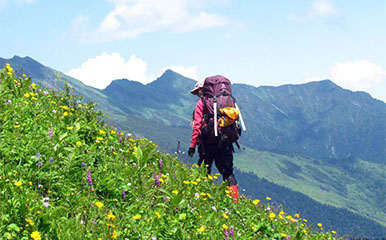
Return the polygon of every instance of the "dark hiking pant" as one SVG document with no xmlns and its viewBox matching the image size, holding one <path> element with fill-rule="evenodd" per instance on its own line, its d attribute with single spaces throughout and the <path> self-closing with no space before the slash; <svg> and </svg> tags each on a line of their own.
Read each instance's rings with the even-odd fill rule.
<svg viewBox="0 0 386 240">
<path fill-rule="evenodd" d="M 203 160 L 205 165 L 208 165 L 207 170 L 209 175 L 211 172 L 211 168 L 214 161 L 216 166 L 216 167 L 222 176 L 224 181 L 227 181 L 229 186 L 236 185 L 237 183 L 233 171 L 233 146 L 230 144 L 224 144 L 219 147 L 218 148 L 218 144 L 202 144 L 201 148 L 199 148 L 199 164 L 200 166 Z"/>
</svg>

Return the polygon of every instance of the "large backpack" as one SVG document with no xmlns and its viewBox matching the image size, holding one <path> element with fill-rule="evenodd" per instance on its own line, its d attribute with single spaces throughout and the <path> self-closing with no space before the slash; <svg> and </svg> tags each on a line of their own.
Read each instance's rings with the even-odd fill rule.
<svg viewBox="0 0 386 240">
<path fill-rule="evenodd" d="M 204 126 L 201 132 L 203 142 L 212 143 L 217 143 L 221 144 L 226 143 L 233 143 L 237 141 L 241 135 L 241 131 L 239 119 L 239 109 L 235 103 L 235 99 L 232 95 L 231 83 L 230 80 L 220 75 L 206 77 L 202 90 L 203 90 L 203 104 Z M 231 115 L 225 115 L 230 111 Z"/>
</svg>

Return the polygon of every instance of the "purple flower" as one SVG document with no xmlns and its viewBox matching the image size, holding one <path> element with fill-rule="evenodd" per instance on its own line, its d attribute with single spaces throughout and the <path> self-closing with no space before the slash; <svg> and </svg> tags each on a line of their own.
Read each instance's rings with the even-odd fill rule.
<svg viewBox="0 0 386 240">
<path fill-rule="evenodd" d="M 160 171 L 162 171 L 163 167 L 163 161 L 160 157 L 159 162 Z"/>
<path fill-rule="evenodd" d="M 49 205 L 49 203 L 48 202 L 44 202 L 43 205 L 44 207 L 48 207 Z"/>
<path fill-rule="evenodd" d="M 290 235 L 287 235 L 286 240 L 290 240 Z"/>
<path fill-rule="evenodd" d="M 38 153 L 36 155 L 39 160 L 41 156 L 40 152 L 36 152 Z"/>
<path fill-rule="evenodd" d="M 52 138 L 54 133 L 53 134 L 53 130 L 51 129 L 48 130 L 48 131 L 50 138 Z"/>
<path fill-rule="evenodd" d="M 85 163 L 83 163 L 82 162 L 81 167 L 85 167 Z"/>
<path fill-rule="evenodd" d="M 126 195 L 125 190 L 122 190 L 122 198 L 125 199 Z"/>
<path fill-rule="evenodd" d="M 153 240 L 157 240 L 157 237 L 153 236 L 152 239 Z"/>
<path fill-rule="evenodd" d="M 160 184 L 159 178 L 155 172 L 153 173 L 154 177 L 155 183 L 158 187 L 161 187 Z"/>
<path fill-rule="evenodd" d="M 91 172 L 89 168 L 87 174 L 86 178 L 89 185 L 92 186 L 93 185 L 91 176 Z"/>
<path fill-rule="evenodd" d="M 223 229 L 225 237 L 224 240 L 229 240 L 229 233 L 226 228 Z"/>
<path fill-rule="evenodd" d="M 43 165 L 42 161 L 39 161 L 38 164 L 39 167 L 42 167 Z"/>
<path fill-rule="evenodd" d="M 232 225 L 229 229 L 230 230 L 230 234 L 233 238 L 234 234 L 234 228 Z"/>
<path fill-rule="evenodd" d="M 48 95 L 49 93 L 49 92 L 45 90 L 43 93 L 44 95 Z"/>
<path fill-rule="evenodd" d="M 45 202 L 49 201 L 50 200 L 49 197 L 44 197 L 43 200 Z"/>
<path fill-rule="evenodd" d="M 119 136 L 119 142 L 122 142 L 122 138 L 123 137 Z"/>
<path fill-rule="evenodd" d="M 54 162 L 53 161 L 53 157 L 50 157 L 49 160 L 50 163 Z"/>
</svg>

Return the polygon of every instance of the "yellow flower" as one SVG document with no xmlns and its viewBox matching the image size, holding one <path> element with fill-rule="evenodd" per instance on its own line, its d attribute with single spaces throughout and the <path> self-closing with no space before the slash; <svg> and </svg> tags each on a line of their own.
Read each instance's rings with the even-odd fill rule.
<svg viewBox="0 0 386 240">
<path fill-rule="evenodd" d="M 203 232 L 205 229 L 202 225 L 197 231 L 199 232 Z"/>
<path fill-rule="evenodd" d="M 192 184 L 197 185 L 198 183 L 194 181 L 191 181 Z"/>
<path fill-rule="evenodd" d="M 164 183 L 164 179 L 163 178 L 159 178 L 159 182 L 162 183 Z"/>
<path fill-rule="evenodd" d="M 257 199 L 253 201 L 254 206 L 255 205 L 258 205 L 260 201 L 261 200 Z"/>
<path fill-rule="evenodd" d="M 105 135 L 107 133 L 103 130 L 99 130 L 99 132 L 101 135 Z"/>
<path fill-rule="evenodd" d="M 20 125 L 15 125 L 14 128 L 20 128 Z"/>
<path fill-rule="evenodd" d="M 13 72 L 13 68 L 11 67 L 9 63 L 7 63 L 6 66 L 6 68 L 9 73 Z"/>
<path fill-rule="evenodd" d="M 64 112 L 63 115 L 64 116 L 68 116 L 69 115 L 68 112 Z"/>
<path fill-rule="evenodd" d="M 269 218 L 272 220 L 274 220 L 276 216 L 276 214 L 272 212 L 269 214 Z"/>
<path fill-rule="evenodd" d="M 161 218 L 161 216 L 159 212 L 155 212 L 155 215 L 158 217 L 156 218 Z"/>
<path fill-rule="evenodd" d="M 31 225 L 29 226 L 34 226 L 34 222 L 30 219 L 25 218 L 25 221 Z"/>
<path fill-rule="evenodd" d="M 109 218 L 107 219 L 114 220 L 115 220 L 116 216 L 115 218 L 115 214 L 114 216 L 113 213 L 110 211 L 107 216 Z"/>
<path fill-rule="evenodd" d="M 28 183 L 31 187 L 33 183 L 30 181 Z"/>
<path fill-rule="evenodd" d="M 225 219 L 228 219 L 229 218 L 227 214 L 223 212 L 222 215 Z"/>
<path fill-rule="evenodd" d="M 54 101 L 50 101 L 50 103 L 55 105 L 57 103 Z"/>
<path fill-rule="evenodd" d="M 35 97 L 30 98 L 35 101 L 39 100 Z"/>
<path fill-rule="evenodd" d="M 299 214 L 295 214 L 294 217 L 299 218 L 300 218 L 300 215 Z"/>
<path fill-rule="evenodd" d="M 112 134 L 116 134 L 116 132 L 112 130 L 111 131 L 110 133 Z"/>
<path fill-rule="evenodd" d="M 35 231 L 33 232 L 32 232 L 30 236 L 31 236 L 32 239 L 37 240 L 41 240 L 41 237 L 39 231 Z"/>
<path fill-rule="evenodd" d="M 223 223 L 222 228 L 227 230 L 228 228 L 228 227 L 225 223 L 224 225 Z"/>
<path fill-rule="evenodd" d="M 98 142 L 99 141 L 102 141 L 104 139 L 101 137 L 97 137 Z"/>
<path fill-rule="evenodd" d="M 142 215 L 138 214 L 134 216 L 133 215 L 132 219 L 137 220 L 141 218 L 141 216 Z"/>
<path fill-rule="evenodd" d="M 76 143 L 77 146 L 81 146 L 83 144 L 79 141 L 77 142 Z"/>
<path fill-rule="evenodd" d="M 22 181 L 18 181 L 14 183 L 15 186 L 20 187 L 22 185 Z"/>
<path fill-rule="evenodd" d="M 336 234 L 337 232 L 333 230 L 331 232 L 332 234 Z"/>
<path fill-rule="evenodd" d="M 188 181 L 183 181 L 183 183 L 188 185 L 189 184 L 191 183 Z"/>
<path fill-rule="evenodd" d="M 200 195 L 205 197 L 206 195 L 205 191 L 204 193 L 203 191 Z"/>
<path fill-rule="evenodd" d="M 30 103 L 26 101 L 23 101 L 25 102 L 23 103 L 28 105 Z"/>
<path fill-rule="evenodd" d="M 172 193 L 176 195 L 177 193 L 178 195 L 178 190 L 173 190 Z"/>
<path fill-rule="evenodd" d="M 272 199 L 270 197 L 266 197 L 266 200 L 269 201 Z"/>
<path fill-rule="evenodd" d="M 320 229 L 321 228 L 323 227 L 322 223 L 318 223 L 317 225 Z"/>
<path fill-rule="evenodd" d="M 213 176 L 214 179 L 218 179 L 218 177 L 217 176 Z"/>
<path fill-rule="evenodd" d="M 24 96 L 24 97 L 29 98 L 30 96 L 30 94 L 29 93 L 25 93 Z"/>
<path fill-rule="evenodd" d="M 67 126 L 67 130 L 72 130 L 74 128 L 71 126 Z"/>
<path fill-rule="evenodd" d="M 112 234 L 112 239 L 116 239 L 117 237 L 117 232 L 114 230 Z"/>
<path fill-rule="evenodd" d="M 31 85 L 33 89 L 37 89 L 38 87 L 39 86 L 34 83 L 31 84 Z"/>
<path fill-rule="evenodd" d="M 115 228 L 115 225 L 113 224 L 107 224 L 107 227 L 110 228 Z"/>
<path fill-rule="evenodd" d="M 287 234 L 283 233 L 281 233 L 281 236 L 284 238 L 288 237 L 287 236 Z"/>
<path fill-rule="evenodd" d="M 103 203 L 98 201 L 98 202 L 95 203 L 98 208 L 102 208 L 104 206 Z"/>
<path fill-rule="evenodd" d="M 115 155 L 117 155 L 117 153 L 115 152 L 112 153 Z"/>
</svg>

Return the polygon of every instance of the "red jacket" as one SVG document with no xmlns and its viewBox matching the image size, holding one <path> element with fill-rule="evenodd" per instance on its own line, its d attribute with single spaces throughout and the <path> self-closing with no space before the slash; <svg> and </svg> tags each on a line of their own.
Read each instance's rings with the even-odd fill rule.
<svg viewBox="0 0 386 240">
<path fill-rule="evenodd" d="M 201 97 L 197 102 L 196 105 L 194 113 L 194 117 L 193 121 L 194 121 L 193 129 L 190 146 L 191 148 L 195 148 L 198 142 L 201 129 L 203 122 L 203 101 Z"/>
</svg>

